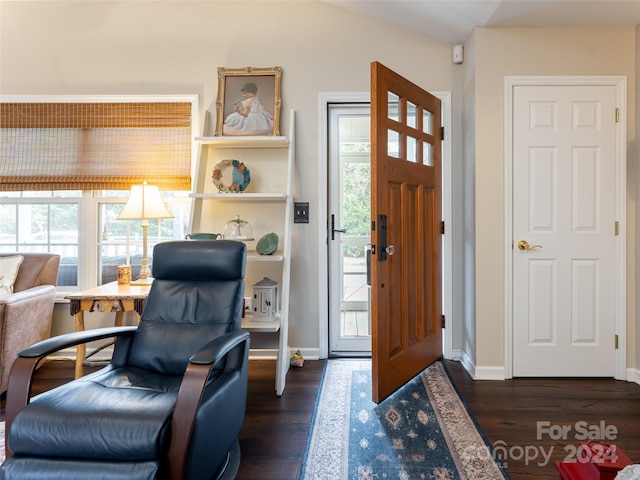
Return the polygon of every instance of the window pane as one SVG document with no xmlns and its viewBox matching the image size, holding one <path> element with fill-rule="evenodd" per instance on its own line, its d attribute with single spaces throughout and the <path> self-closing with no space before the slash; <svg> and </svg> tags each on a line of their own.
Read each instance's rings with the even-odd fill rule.
<svg viewBox="0 0 640 480">
<path fill-rule="evenodd" d="M 406 124 L 412 128 L 416 128 L 416 121 L 417 109 L 416 105 L 410 102 L 407 102 L 407 119 Z"/>
<path fill-rule="evenodd" d="M 423 164 L 429 166 L 433 166 L 433 149 L 431 144 L 427 142 L 423 142 Z"/>
<path fill-rule="evenodd" d="M 50 191 L 40 191 L 36 192 L 9 192 L 0 196 L 0 250 L 4 252 L 45 252 L 57 254 L 61 256 L 57 285 L 62 287 L 67 286 L 77 286 L 78 282 L 79 204 L 79 191 L 69 191 L 63 196 Z"/>
<path fill-rule="evenodd" d="M 342 228 L 346 229 L 347 234 L 343 236 L 369 236 L 371 227 L 370 220 L 370 163 L 343 162 L 341 170 L 342 195 L 341 202 L 341 210 Z"/>
<path fill-rule="evenodd" d="M 392 157 L 399 158 L 399 154 L 400 150 L 399 147 L 400 137 L 399 132 L 392 130 L 388 130 L 388 136 L 387 155 Z"/>
<path fill-rule="evenodd" d="M 0 204 L 0 251 L 5 252 L 15 252 L 16 250 L 17 237 L 16 222 L 17 209 L 15 204 Z"/>
<path fill-rule="evenodd" d="M 411 162 L 415 162 L 414 163 L 418 161 L 417 156 L 417 139 L 411 136 L 407 137 L 407 161 Z"/>
<path fill-rule="evenodd" d="M 427 133 L 428 134 L 432 134 L 432 116 L 431 112 L 424 110 L 423 111 L 423 132 Z"/>
<path fill-rule="evenodd" d="M 399 121 L 399 97 L 391 92 L 388 92 L 388 118 L 392 120 Z"/>
<path fill-rule="evenodd" d="M 143 247 L 141 221 L 123 221 L 116 219 L 126 202 L 129 191 L 82 192 L 78 191 L 33 192 L 9 192 L 0 194 L 0 251 L 9 253 L 16 252 L 47 252 L 59 254 L 61 258 L 58 279 L 58 287 L 90 288 L 96 285 L 116 280 L 117 266 L 128 263 L 132 265 L 132 274 L 138 274 L 141 263 Z M 170 211 L 174 214 L 175 218 L 161 221 L 150 221 L 148 244 L 148 255 L 151 260 L 153 246 L 161 240 L 184 239 L 190 216 L 190 199 L 187 192 L 164 192 L 163 197 Z M 87 211 L 98 208 L 98 216 L 87 216 L 98 219 L 93 224 L 79 218 L 79 211 Z M 99 243 L 89 245 L 85 258 L 78 258 L 80 239 Z M 79 272 L 92 271 L 92 278 L 79 279 Z M 83 267 L 86 261 L 91 268 L 87 270 Z"/>
<path fill-rule="evenodd" d="M 38 196 L 32 197 L 38 203 L 5 203 L 2 207 L 2 211 L 6 213 L 12 210 L 17 213 L 12 216 L 3 214 L 3 221 L 0 227 L 0 235 L 4 239 L 13 232 L 14 240 L 13 244 L 3 244 L 3 251 L 26 252 L 45 252 L 57 254 L 61 256 L 57 285 L 62 287 L 78 285 L 79 203 L 77 201 L 65 202 L 58 201 L 53 198 L 52 192 L 38 192 Z M 22 192 L 22 198 L 29 202 L 28 192 Z"/>
<path fill-rule="evenodd" d="M 363 245 L 357 245 L 358 239 L 353 239 L 354 245 L 343 245 L 343 266 L 341 310 L 341 336 L 363 336 L 370 335 L 368 308 L 369 292 L 367 281 L 366 258 L 365 254 L 367 247 Z"/>
<path fill-rule="evenodd" d="M 132 279 L 138 279 L 141 262 L 141 256 L 134 258 L 132 263 L 127 262 L 128 254 L 128 249 L 126 244 L 120 245 L 109 245 L 101 247 L 100 252 L 99 284 L 103 284 L 117 281 L 117 266 L 128 264 L 132 265 Z"/>
<path fill-rule="evenodd" d="M 117 266 L 126 264 L 132 266 L 132 280 L 138 279 L 143 256 L 143 232 L 141 220 L 119 220 L 117 217 L 124 207 L 129 191 L 103 191 L 99 209 L 100 247 L 98 251 L 98 283 L 102 284 L 117 281 Z M 174 219 L 156 220 L 150 220 L 147 232 L 147 257 L 149 266 L 152 267 L 153 247 L 160 242 L 175 239 L 184 239 L 189 225 L 190 201 L 187 192 L 162 192 L 162 196 L 168 209 L 174 214 Z M 116 197 L 120 202 L 111 203 Z"/>
</svg>

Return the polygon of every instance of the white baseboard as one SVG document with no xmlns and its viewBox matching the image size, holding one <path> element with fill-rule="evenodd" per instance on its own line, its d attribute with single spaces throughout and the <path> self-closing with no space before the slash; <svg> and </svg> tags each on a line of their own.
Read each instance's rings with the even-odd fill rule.
<svg viewBox="0 0 640 480">
<path fill-rule="evenodd" d="M 506 379 L 504 367 L 476 367 L 470 357 L 462 349 L 452 349 L 452 360 L 461 362 L 462 365 L 474 380 L 504 380 Z M 626 381 L 635 383 L 640 385 L 640 369 L 632 368 L 626 368 Z"/>
<path fill-rule="evenodd" d="M 465 356 L 465 352 L 460 349 L 452 349 L 451 354 L 451 358 L 448 360 L 458 361 L 462 363 L 462 360 Z"/>
<path fill-rule="evenodd" d="M 487 367 L 477 366 L 475 372 L 474 380 L 505 380 L 506 376 L 505 367 Z"/>
<path fill-rule="evenodd" d="M 626 370 L 626 380 L 630 382 L 633 382 L 640 385 L 640 369 L 628 368 Z"/>
<path fill-rule="evenodd" d="M 250 349 L 249 356 L 250 360 L 277 360 L 277 349 L 273 348 L 274 349 Z"/>
<path fill-rule="evenodd" d="M 250 351 L 249 358 L 252 360 L 277 360 L 277 349 L 273 348 L 274 349 L 251 349 Z M 293 355 L 293 353 L 299 349 L 302 355 L 305 360 L 320 360 L 319 349 L 315 348 L 309 349 L 299 348 L 301 349 L 290 347 L 290 352 L 289 356 Z"/>
<path fill-rule="evenodd" d="M 297 348 L 291 347 L 290 349 L 292 354 L 298 350 L 299 350 L 305 360 L 321 360 L 320 353 L 320 348 Z"/>
<path fill-rule="evenodd" d="M 453 350 L 454 360 L 458 360 L 474 380 L 505 380 L 505 367 L 490 367 L 476 366 L 472 359 L 462 350 Z"/>
<path fill-rule="evenodd" d="M 457 354 L 458 358 L 462 365 L 471 377 L 475 379 L 475 372 L 476 368 L 474 363 L 472 359 L 468 356 L 466 352 L 458 349 Z"/>
</svg>

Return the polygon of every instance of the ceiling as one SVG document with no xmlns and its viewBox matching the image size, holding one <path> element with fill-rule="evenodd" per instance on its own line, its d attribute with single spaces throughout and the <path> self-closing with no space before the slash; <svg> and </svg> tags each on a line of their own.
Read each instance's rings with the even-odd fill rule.
<svg viewBox="0 0 640 480">
<path fill-rule="evenodd" d="M 326 3 L 392 24 L 420 32 L 439 40 L 453 44 L 462 43 L 467 39 L 475 27 L 520 27 L 640 25 L 640 0 L 322 0 Z"/>
</svg>

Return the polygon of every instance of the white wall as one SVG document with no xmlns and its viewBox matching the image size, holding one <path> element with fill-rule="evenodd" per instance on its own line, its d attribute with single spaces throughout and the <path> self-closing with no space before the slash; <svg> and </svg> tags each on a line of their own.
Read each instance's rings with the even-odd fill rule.
<svg viewBox="0 0 640 480">
<path fill-rule="evenodd" d="M 635 159 L 634 147 L 636 127 L 635 98 L 638 88 L 635 83 L 638 54 L 634 27 L 584 27 L 580 28 L 521 28 L 477 29 L 473 37 L 475 60 L 475 82 L 472 87 L 475 92 L 475 136 L 469 139 L 465 128 L 465 142 L 473 142 L 473 147 L 465 145 L 475 156 L 474 194 L 475 204 L 475 311 L 471 316 L 475 319 L 476 367 L 490 369 L 503 366 L 504 300 L 504 212 L 503 173 L 505 166 L 503 152 L 503 117 L 504 77 L 510 75 L 626 75 L 628 88 L 627 97 L 628 127 L 627 131 L 628 165 L 633 166 Z M 635 223 L 635 187 L 630 185 L 627 206 L 627 258 L 630 266 L 627 277 L 627 357 L 629 366 L 635 364 L 637 318 L 635 305 L 636 289 L 635 254 L 636 246 Z"/>
<path fill-rule="evenodd" d="M 475 292 L 475 230 L 476 226 L 475 201 L 475 170 L 476 160 L 475 156 L 476 102 L 476 36 L 474 32 L 464 46 L 465 60 L 463 67 L 461 86 L 463 102 L 461 115 L 462 119 L 462 171 L 461 175 L 463 187 L 461 191 L 462 203 L 462 214 L 460 220 L 462 246 L 460 254 L 462 264 L 463 282 L 459 297 L 463 308 L 461 327 L 462 344 L 461 342 L 462 359 L 469 371 L 475 372 L 476 351 Z"/>
</svg>

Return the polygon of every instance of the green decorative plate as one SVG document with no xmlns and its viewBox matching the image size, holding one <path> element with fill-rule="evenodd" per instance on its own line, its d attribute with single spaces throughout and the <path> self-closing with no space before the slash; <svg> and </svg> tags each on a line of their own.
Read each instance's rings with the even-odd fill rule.
<svg viewBox="0 0 640 480">
<path fill-rule="evenodd" d="M 256 251 L 261 255 L 271 255 L 277 250 L 279 238 L 277 234 L 273 233 L 268 233 L 261 238 L 258 242 L 256 246 Z"/>
</svg>

